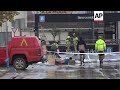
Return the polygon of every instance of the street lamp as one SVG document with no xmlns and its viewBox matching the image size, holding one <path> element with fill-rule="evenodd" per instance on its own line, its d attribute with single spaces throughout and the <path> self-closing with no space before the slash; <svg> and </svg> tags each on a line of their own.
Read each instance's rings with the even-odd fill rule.
<svg viewBox="0 0 120 90">
<path fill-rule="evenodd" d="M 6 39 L 5 42 L 6 40 L 6 60 L 5 60 L 7 68 L 9 68 L 9 62 L 8 49 L 8 31 L 7 20 L 8 19 L 4 18 L 4 27 L 6 31 L 5 35 Z M 5 13 L 3 16 L 5 17 Z"/>
</svg>

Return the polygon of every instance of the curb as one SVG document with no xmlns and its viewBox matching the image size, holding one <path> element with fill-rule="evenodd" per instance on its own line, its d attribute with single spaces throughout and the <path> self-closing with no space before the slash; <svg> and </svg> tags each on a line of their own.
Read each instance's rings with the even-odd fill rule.
<svg viewBox="0 0 120 90">
<path fill-rule="evenodd" d="M 0 77 L 4 76 L 6 73 L 12 72 L 16 72 L 16 70 L 14 68 L 10 67 L 8 68 L 4 67 L 0 67 Z"/>
<path fill-rule="evenodd" d="M 4 76 L 8 71 L 9 73 L 9 70 L 5 70 L 3 69 L 1 70 L 0 68 L 0 77 Z"/>
</svg>

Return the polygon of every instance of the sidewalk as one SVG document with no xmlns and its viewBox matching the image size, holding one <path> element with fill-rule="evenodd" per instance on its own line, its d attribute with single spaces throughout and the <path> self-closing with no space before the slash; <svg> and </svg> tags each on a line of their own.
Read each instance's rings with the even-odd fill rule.
<svg viewBox="0 0 120 90">
<path fill-rule="evenodd" d="M 4 76 L 6 73 L 12 72 L 16 72 L 16 70 L 12 67 L 11 66 L 8 68 L 7 68 L 4 66 L 0 66 L 0 77 Z"/>
<path fill-rule="evenodd" d="M 9 71 L 6 67 L 0 66 L 0 77 L 4 75 Z"/>
</svg>

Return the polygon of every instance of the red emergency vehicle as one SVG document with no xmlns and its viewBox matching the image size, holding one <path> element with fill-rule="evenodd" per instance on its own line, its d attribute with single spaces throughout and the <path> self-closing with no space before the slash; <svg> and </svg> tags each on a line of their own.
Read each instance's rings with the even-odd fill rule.
<svg viewBox="0 0 120 90">
<path fill-rule="evenodd" d="M 35 36 L 15 36 L 17 37 L 13 37 L 11 41 L 8 42 L 8 49 L 10 64 L 11 64 L 15 67 L 14 68 L 21 70 L 22 70 L 28 67 L 29 64 L 36 63 L 41 61 L 43 57 L 43 51 L 41 41 Z M 6 48 L 4 47 L 0 47 L 0 65 L 1 65 L 5 64 L 6 54 Z"/>
</svg>

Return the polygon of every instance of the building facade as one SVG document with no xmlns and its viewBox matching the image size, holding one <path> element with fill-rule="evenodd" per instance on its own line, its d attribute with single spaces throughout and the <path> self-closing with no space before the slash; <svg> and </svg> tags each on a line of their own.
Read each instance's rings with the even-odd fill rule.
<svg viewBox="0 0 120 90">
<path fill-rule="evenodd" d="M 118 47 L 120 36 L 120 19 L 118 20 L 112 20 L 110 19 L 114 17 L 109 17 L 107 21 L 105 22 L 70 22 L 49 22 L 40 24 L 38 28 L 39 28 L 39 37 L 46 40 L 48 45 L 49 43 L 50 45 L 50 41 L 55 41 L 53 40 L 60 41 L 60 45 L 65 45 L 65 40 L 67 36 L 67 35 L 71 35 L 71 37 L 73 32 L 75 32 L 79 38 L 79 36 L 81 36 L 85 39 L 88 45 L 94 45 L 95 42 L 99 35 L 104 37 L 108 45 L 115 45 L 115 51 L 118 51 Z M 19 15 L 15 16 L 15 22 L 10 23 L 9 21 L 8 24 L 8 31 L 11 32 L 12 32 L 12 36 L 24 36 L 22 35 L 30 36 L 34 36 L 35 34 L 34 29 L 35 31 L 35 14 L 93 14 L 93 11 L 19 11 L 20 13 Z M 120 11 L 104 11 L 105 15 L 107 12 L 108 16 L 110 14 L 115 14 L 115 13 L 119 14 L 120 12 Z M 2 32 L 6 31 L 5 30 L 4 27 L 0 28 L 1 33 Z M 56 34 L 56 36 L 54 39 L 53 34 Z M 13 30 L 17 30 L 16 31 L 14 34 Z M 18 29 L 15 29 L 16 28 Z"/>
</svg>

